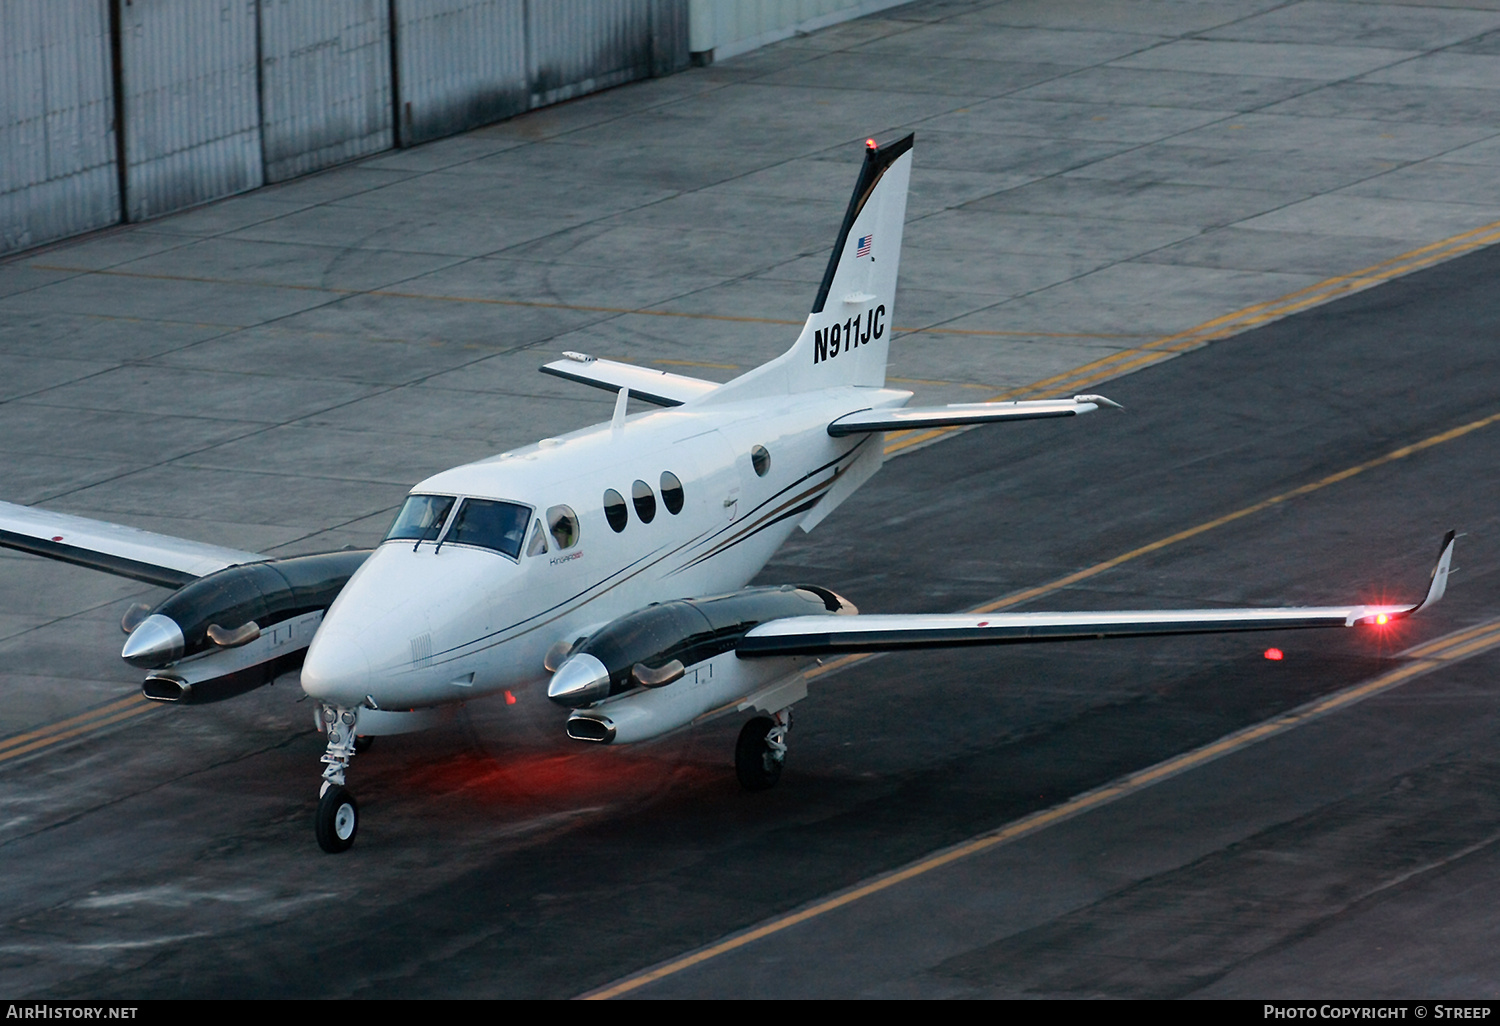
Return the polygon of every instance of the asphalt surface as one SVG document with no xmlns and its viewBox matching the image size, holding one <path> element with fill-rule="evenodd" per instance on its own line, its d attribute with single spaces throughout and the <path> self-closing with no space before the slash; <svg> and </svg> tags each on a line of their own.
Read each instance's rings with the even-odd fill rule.
<svg viewBox="0 0 1500 1026">
<path fill-rule="evenodd" d="M 1416 597 L 1444 530 L 1463 529 L 1451 593 L 1433 613 L 1390 633 L 1162 639 L 879 658 L 819 678 L 798 711 L 787 775 L 773 793 L 747 797 L 731 779 L 732 721 L 633 751 L 559 747 L 560 732 L 516 731 L 503 703 L 470 705 L 444 730 L 382 740 L 350 774 L 364 814 L 354 851 L 327 858 L 310 836 L 321 744 L 293 680 L 211 708 L 145 709 L 119 653 L 121 612 L 159 589 L 5 551 L 0 561 L 0 993 L 9 996 L 570 996 L 610 985 L 981 834 L 1316 699 L 1415 666 L 1403 650 L 1496 618 L 1494 432 L 1445 433 L 1498 412 L 1494 251 L 1399 277 L 1495 238 L 1500 167 L 1495 0 L 1432 5 L 1267 0 L 943 2 L 909 5 L 669 78 L 623 87 L 477 131 L 0 262 L 0 498 L 279 555 L 373 542 L 412 482 L 439 469 L 609 416 L 611 397 L 534 373 L 567 348 L 721 380 L 785 349 L 819 280 L 865 135 L 918 133 L 891 374 L 925 403 L 1102 390 L 1128 412 L 975 431 L 898 458 L 812 536 L 794 538 L 763 578 L 834 586 L 868 611 L 959 609 L 1053 581 L 1310 484 L 1318 488 L 1121 563 L 1022 609 L 1317 603 Z M 1492 996 L 1496 985 L 1494 655 L 1486 651 L 1141 791 L 627 991 L 640 995 Z M 1113 382 L 1074 386 L 1343 292 L 1396 277 L 1392 283 Z"/>
<path fill-rule="evenodd" d="M 729 769 L 735 722 L 632 750 L 556 749 L 503 739 L 504 706 L 473 705 L 445 730 L 381 741 L 352 771 L 363 814 L 359 843 L 342 858 L 319 853 L 309 830 L 321 744 L 295 688 L 280 685 L 221 706 L 169 710 L 4 771 L 6 895 L 0 932 L 0 992 L 31 996 L 565 997 L 580 994 L 1392 667 L 1410 644 L 1492 618 L 1500 599 L 1496 425 L 1477 429 L 1131 561 L 1025 608 L 1329 603 L 1419 596 L 1443 530 L 1465 530 L 1448 599 L 1385 639 L 1354 631 L 1056 645 L 876 658 L 821 679 L 798 712 L 787 773 L 772 793 L 741 794 Z M 827 584 L 871 611 L 958 609 L 1064 575 L 1500 411 L 1491 354 L 1500 318 L 1500 250 L 1487 250 L 1238 337 L 1110 384 L 1125 413 L 970 432 L 895 461 L 814 534 L 789 544 L 761 579 Z M 1482 874 L 1494 861 L 1495 656 L 1483 656 L 1410 685 L 1396 715 L 1412 737 L 1392 751 L 1334 732 L 1328 744 L 1262 749 L 1239 797 L 1201 814 L 1206 795 L 1223 795 L 1225 763 L 1177 778 L 1179 818 L 1112 813 L 1076 818 L 1062 860 L 1093 887 L 1068 889 L 1055 860 L 1023 866 L 1007 885 L 1028 898 L 931 964 L 867 924 L 836 936 L 840 952 L 908 965 L 911 993 L 1102 993 L 1179 996 L 1233 983 L 1258 996 L 1330 987 L 1366 943 L 1347 916 L 1385 917 L 1386 945 L 1422 945 L 1423 959 L 1380 956 L 1432 972 L 1401 978 L 1414 994 L 1436 984 L 1444 943 L 1461 947 L 1469 986 L 1493 989 L 1497 959 L 1471 947 L 1494 917 Z M 1195 950 L 1195 970 L 1143 958 L 1119 984 L 1119 954 L 1179 937 L 1186 904 L 1244 942 Z M 662 993 L 777 995 L 790 990 L 774 957 L 661 983 Z M 1311 911 L 1263 902 L 1252 932 L 1234 927 L 1268 860 L 1291 847 L 1275 876 L 1346 896 Z M 1413 859 L 1336 833 L 1352 819 L 1385 825 L 1436 858 L 1464 852 L 1447 876 L 1400 883 Z M 877 993 L 892 977 L 852 974 L 841 959 L 799 961 L 799 994 Z M 963 919 L 979 892 L 962 880 L 927 895 L 929 923 Z M 1451 918 L 1452 931 L 1419 938 L 1400 925 L 1403 901 Z M 1148 826 L 1173 838 L 1146 861 L 1129 858 Z M 1265 971 L 1240 979 L 1248 949 Z M 1258 861 L 1243 850 L 1249 836 L 1271 853 Z"/>
</svg>

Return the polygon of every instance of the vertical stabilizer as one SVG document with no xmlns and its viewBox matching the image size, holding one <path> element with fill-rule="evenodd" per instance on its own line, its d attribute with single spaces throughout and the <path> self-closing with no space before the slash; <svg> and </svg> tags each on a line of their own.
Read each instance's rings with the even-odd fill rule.
<svg viewBox="0 0 1500 1026">
<path fill-rule="evenodd" d="M 821 389 L 841 385 L 883 387 L 890 339 L 914 136 L 881 145 L 867 141 L 864 162 L 811 312 L 794 347 L 780 357 L 725 384 L 704 399 L 711 403 Z"/>
</svg>

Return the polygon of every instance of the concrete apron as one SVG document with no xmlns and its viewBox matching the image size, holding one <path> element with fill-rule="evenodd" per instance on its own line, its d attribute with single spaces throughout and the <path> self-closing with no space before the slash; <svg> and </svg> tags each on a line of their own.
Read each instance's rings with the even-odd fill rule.
<svg viewBox="0 0 1500 1026">
<path fill-rule="evenodd" d="M 433 471 L 608 417 L 609 397 L 534 373 L 561 350 L 579 350 L 721 380 L 772 357 L 790 345 L 820 279 L 866 137 L 916 131 L 917 145 L 890 376 L 927 403 L 1070 393 L 1232 333 L 1494 241 L 1500 213 L 1500 10 L 1486 0 L 1443 6 L 1208 1 L 1188 4 L 1036 3 L 909 5 L 669 78 L 635 84 L 472 132 L 0 262 L 0 497 L 278 555 L 374 542 L 410 484 Z M 120 613 L 154 589 L 7 552 L 0 559 L 0 678 L 12 698 L 0 715 L 3 736 L 100 708 L 135 689 L 137 676 L 117 660 Z M 935 440 L 931 435 L 892 438 L 893 452 Z"/>
</svg>

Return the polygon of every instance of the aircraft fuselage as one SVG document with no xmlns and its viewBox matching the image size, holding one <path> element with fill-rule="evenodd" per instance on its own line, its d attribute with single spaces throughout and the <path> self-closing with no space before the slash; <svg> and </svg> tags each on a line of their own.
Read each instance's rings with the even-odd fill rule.
<svg viewBox="0 0 1500 1026">
<path fill-rule="evenodd" d="M 495 500 L 527 509 L 518 555 L 459 541 L 448 522 L 429 537 L 386 540 L 359 569 L 329 609 L 307 653 L 301 681 L 308 694 L 330 705 L 406 709 L 450 703 L 497 692 L 536 689 L 545 678 L 544 656 L 557 642 L 573 640 L 649 603 L 733 591 L 748 582 L 819 502 L 837 503 L 878 465 L 882 434 L 830 438 L 826 425 L 852 410 L 901 406 L 909 392 L 849 386 L 767 400 L 672 408 L 600 425 L 441 473 L 416 485 L 411 495 L 453 497 L 449 520 L 467 499 Z M 561 509 L 576 517 L 576 538 L 566 545 L 549 527 L 549 512 Z M 617 531 L 605 511 L 610 490 L 624 502 L 613 509 Z M 664 481 L 680 483 L 680 503 L 669 503 Z"/>
</svg>

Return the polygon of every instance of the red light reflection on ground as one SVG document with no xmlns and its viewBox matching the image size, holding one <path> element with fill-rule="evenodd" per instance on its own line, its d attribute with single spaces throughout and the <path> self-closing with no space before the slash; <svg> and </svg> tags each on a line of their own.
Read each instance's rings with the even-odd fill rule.
<svg viewBox="0 0 1500 1026">
<path fill-rule="evenodd" d="M 462 752 L 413 767 L 408 778 L 410 790 L 435 796 L 460 793 L 480 804 L 495 806 L 592 806 L 644 800 L 678 786 L 692 787 L 733 770 L 684 759 L 681 751 L 668 746 L 654 746 L 650 749 L 600 751 L 592 749 L 577 752 L 527 751 L 499 754 Z"/>
</svg>

